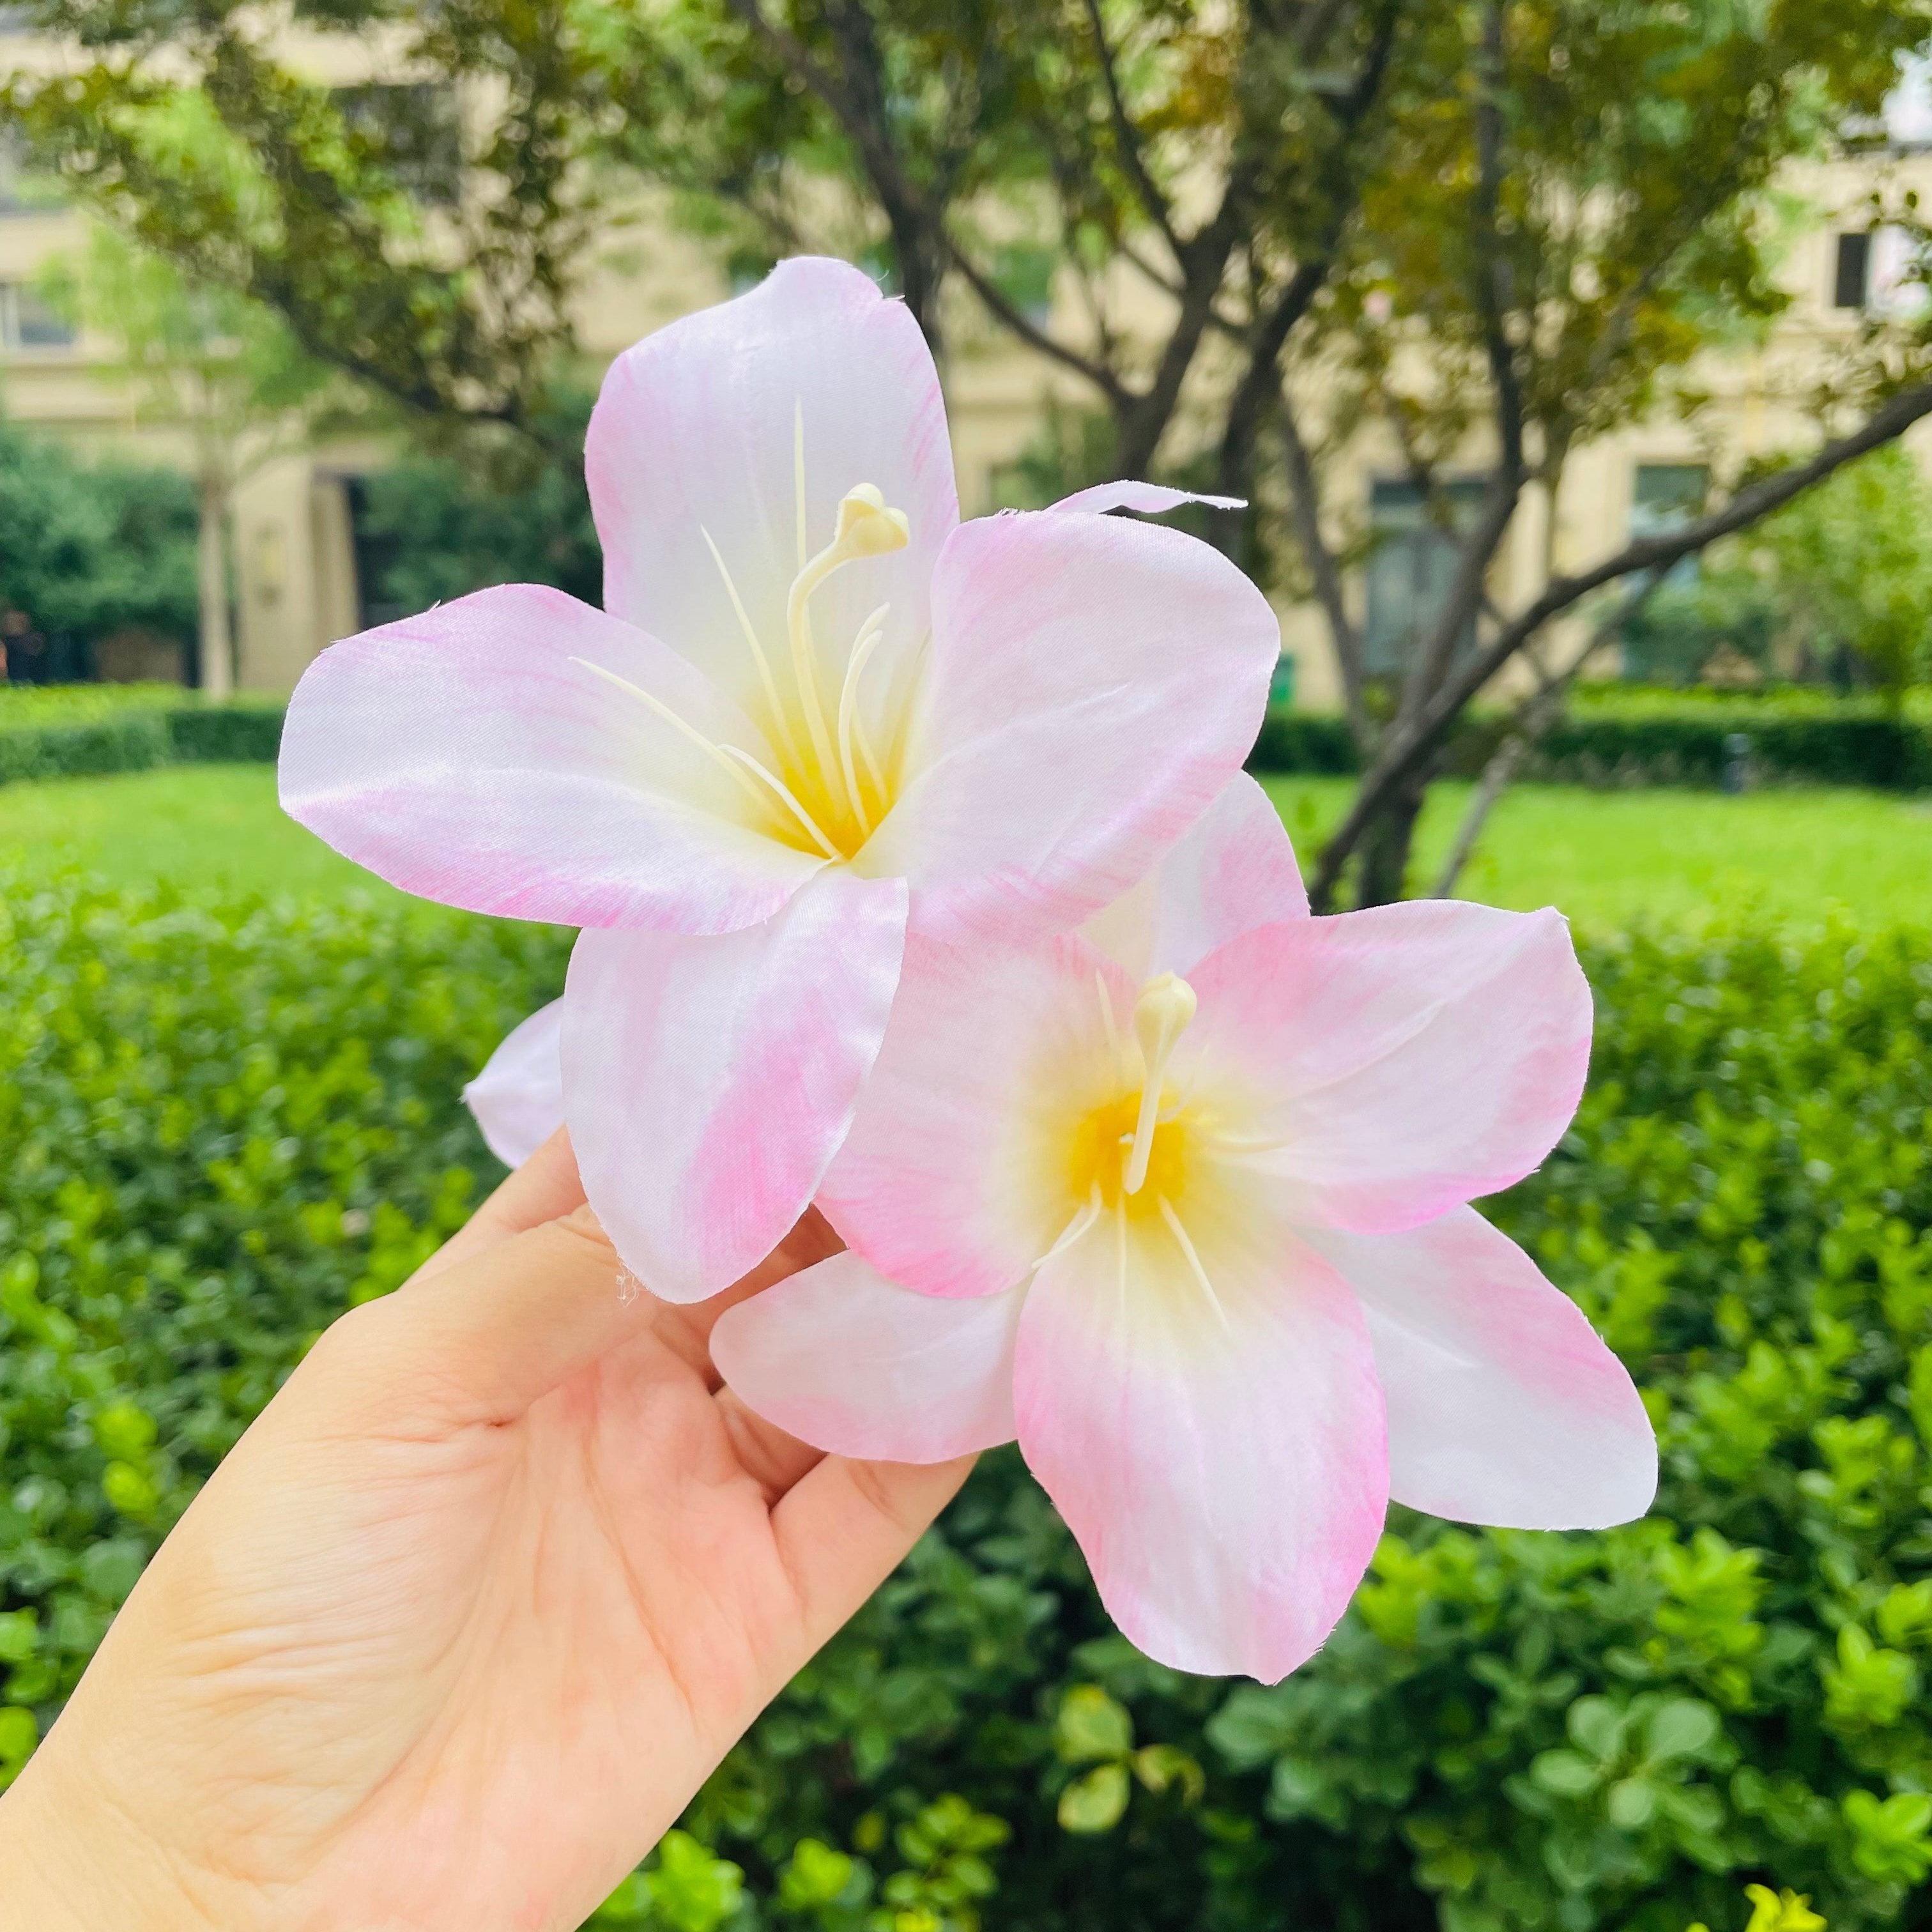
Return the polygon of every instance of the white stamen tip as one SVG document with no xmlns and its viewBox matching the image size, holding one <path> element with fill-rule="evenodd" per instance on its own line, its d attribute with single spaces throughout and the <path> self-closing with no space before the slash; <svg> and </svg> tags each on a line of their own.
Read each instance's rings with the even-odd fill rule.
<svg viewBox="0 0 1932 1932">
<path fill-rule="evenodd" d="M 1135 1004 L 1135 1028 L 1144 1060 L 1143 1084 L 1136 1130 L 1122 1182 L 1125 1194 L 1138 1194 L 1145 1181 L 1161 1106 L 1162 1082 L 1167 1064 L 1180 1036 L 1196 1014 L 1197 997 L 1187 982 L 1170 972 L 1150 980 L 1142 988 Z"/>
<path fill-rule="evenodd" d="M 840 503 L 836 536 L 836 543 L 850 555 L 882 555 L 902 548 L 909 542 L 909 521 L 903 512 L 887 506 L 882 492 L 874 484 L 861 484 L 848 492 Z"/>
</svg>

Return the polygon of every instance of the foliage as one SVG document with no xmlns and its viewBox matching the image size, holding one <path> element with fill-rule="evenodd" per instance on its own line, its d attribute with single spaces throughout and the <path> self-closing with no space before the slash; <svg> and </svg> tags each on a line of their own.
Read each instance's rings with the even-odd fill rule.
<svg viewBox="0 0 1932 1932">
<path fill-rule="evenodd" d="M 1746 663 L 1767 670 L 1783 611 L 1775 590 L 1761 574 L 1747 564 L 1733 561 L 1696 571 L 1685 581 L 1666 580 L 1624 627 L 1622 646 L 1624 669 L 1630 675 L 1669 683 L 1690 685 L 1702 676 L 1714 656 L 1726 652 Z"/>
<path fill-rule="evenodd" d="M 1876 450 L 1801 499 L 1764 526 L 1760 542 L 1774 563 L 1778 587 L 1822 655 L 1835 649 L 1850 653 L 1872 682 L 1893 698 L 1932 667 L 1932 493 L 1912 454 L 1895 444 Z"/>
<path fill-rule="evenodd" d="M 12 614 L 40 634 L 92 641 L 136 626 L 182 640 L 194 635 L 196 620 L 195 551 L 196 513 L 193 488 L 174 471 L 117 461 L 83 464 L 56 442 L 0 421 L 0 622 Z"/>
<path fill-rule="evenodd" d="M 732 1754 L 653 1862 L 605 1908 L 606 1924 L 968 1932 L 989 1898 L 1014 1932 L 1181 1923 L 1223 1932 L 1304 1922 L 1348 1932 L 1681 1932 L 1694 1918 L 1730 1932 L 1763 1885 L 1790 1927 L 1802 1892 L 1838 1932 L 1932 1924 L 1919 1882 L 1932 1869 L 1932 1735 L 1916 1691 L 1932 1645 L 1932 1528 L 1924 1512 L 1932 1404 L 1932 963 L 1911 937 L 1792 944 L 1742 931 L 1712 939 L 1628 938 L 1591 950 L 1601 1016 L 1590 1095 L 1549 1168 L 1496 1207 L 1640 1372 L 1661 1432 L 1664 1490 L 1648 1521 L 1599 1537 L 1466 1532 L 1397 1512 L 1354 1611 L 1312 1665 L 1274 1690 L 1182 1677 L 1144 1660 L 1106 1627 L 1071 1540 L 1010 1452 L 989 1457 L 944 1523 Z M 563 947 L 549 932 L 439 916 L 196 903 L 17 880 L 3 906 L 12 995 L 0 1034 L 0 1751 L 16 1763 L 50 1718 L 156 1539 L 313 1335 L 338 1309 L 390 1287 L 468 1210 L 487 1166 L 456 1091 L 502 1030 L 556 984 Z"/>
<path fill-rule="evenodd" d="M 539 452 L 502 444 L 455 456 L 418 456 L 370 476 L 365 533 L 382 562 L 367 591 L 372 601 L 416 611 L 489 585 L 516 582 L 549 583 L 595 606 L 602 604 L 602 562 L 584 478 L 581 448 L 591 399 L 574 394 L 545 413 L 545 440 Z M 496 458 L 478 470 L 478 454 Z"/>
<path fill-rule="evenodd" d="M 149 770 L 171 764 L 274 760 L 279 746 L 284 707 L 272 700 L 198 704 L 177 686 L 88 686 L 0 688 L 0 783 Z"/>
</svg>

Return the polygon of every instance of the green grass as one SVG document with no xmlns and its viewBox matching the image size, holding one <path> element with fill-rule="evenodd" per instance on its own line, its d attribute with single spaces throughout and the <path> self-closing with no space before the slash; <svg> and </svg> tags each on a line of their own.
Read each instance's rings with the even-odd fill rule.
<svg viewBox="0 0 1932 1932">
<path fill-rule="evenodd" d="M 1678 924 L 1748 910 L 1790 923 L 1816 924 L 1834 905 L 1864 925 L 1932 924 L 1932 802 L 1853 791 L 1784 790 L 1735 798 L 1687 791 L 1594 792 L 1570 788 L 1521 786 L 1502 801 L 1460 886 L 1463 895 L 1516 909 L 1554 904 L 1585 926 L 1606 928 L 1645 917 Z M 280 812 L 268 766 L 181 766 L 123 776 L 15 784 L 0 790 L 0 861 L 25 860 L 30 866 L 75 865 L 118 884 L 165 880 L 188 890 L 205 886 L 307 895 L 389 896 L 390 889 L 334 854 Z M 1352 788 L 1347 780 L 1276 778 L 1266 781 L 1300 848 L 1310 853 L 1342 811 Z M 1444 784 L 1432 794 L 1422 831 L 1418 884 L 1428 887 L 1467 799 L 1468 787 Z"/>
<path fill-rule="evenodd" d="M 1820 923 L 1832 906 L 1864 926 L 1932 923 L 1932 800 L 1851 790 L 1780 789 L 1739 796 L 1668 789 L 1603 792 L 1569 787 L 1522 785 L 1506 794 L 1492 814 L 1475 856 L 1459 884 L 1458 895 L 1521 910 L 1552 904 L 1582 925 L 1600 929 L 1644 919 L 1681 924 L 1743 910 L 1802 926 Z M 1264 781 L 1301 850 L 1310 854 L 1340 816 L 1353 790 L 1349 780 L 1274 778 Z M 1470 796 L 1467 784 L 1434 787 L 1420 830 L 1415 889 L 1429 891 Z"/>
<path fill-rule="evenodd" d="M 263 765 L 181 766 L 122 776 L 15 784 L 0 789 L 0 863 L 20 860 L 32 868 L 74 865 L 119 886 L 164 880 L 188 890 L 205 886 L 338 897 L 360 890 L 376 898 L 404 896 L 334 853 L 281 812 L 276 798 L 274 770 Z"/>
</svg>

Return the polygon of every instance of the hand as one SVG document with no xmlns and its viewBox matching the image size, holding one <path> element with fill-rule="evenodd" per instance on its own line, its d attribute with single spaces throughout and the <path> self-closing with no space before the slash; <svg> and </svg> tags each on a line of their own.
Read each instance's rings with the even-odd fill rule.
<svg viewBox="0 0 1932 1932">
<path fill-rule="evenodd" d="M 717 1383 L 706 1336 L 722 1308 L 832 1251 L 836 1242 L 811 1215 L 754 1276 L 710 1304 L 679 1308 L 627 1293 L 560 1134 L 524 1166 L 410 1283 L 331 1327 L 205 1487 L 141 1578 L 59 1721 L 0 1806 L 0 1928 L 366 1932 L 575 1928 L 670 1823 L 761 1708 L 886 1576 L 962 1481 L 970 1460 L 922 1468 L 826 1458 L 758 1420 Z"/>
</svg>

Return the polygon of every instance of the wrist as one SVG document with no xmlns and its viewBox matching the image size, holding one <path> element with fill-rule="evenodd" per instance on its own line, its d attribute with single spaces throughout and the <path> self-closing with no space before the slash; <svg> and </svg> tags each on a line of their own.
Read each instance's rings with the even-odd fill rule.
<svg viewBox="0 0 1932 1932">
<path fill-rule="evenodd" d="M 212 1897 L 212 1888 L 140 1827 L 104 1792 L 61 1762 L 50 1739 L 0 1799 L 0 1932 L 96 1932 L 103 1926 L 139 1926 L 151 1932 L 220 1932 L 257 1922 L 253 1915 L 232 1914 Z"/>
</svg>

